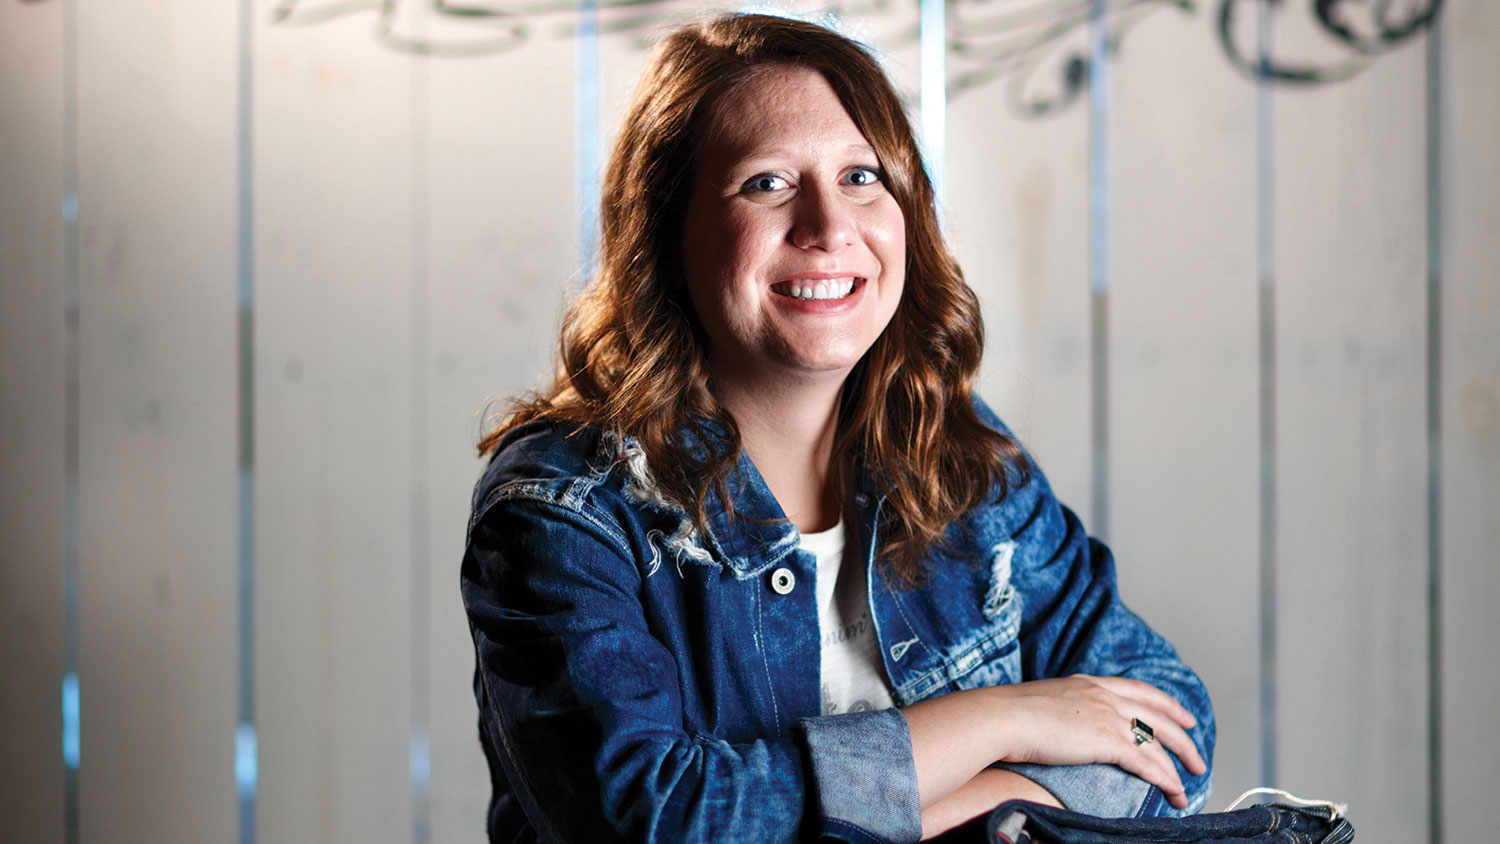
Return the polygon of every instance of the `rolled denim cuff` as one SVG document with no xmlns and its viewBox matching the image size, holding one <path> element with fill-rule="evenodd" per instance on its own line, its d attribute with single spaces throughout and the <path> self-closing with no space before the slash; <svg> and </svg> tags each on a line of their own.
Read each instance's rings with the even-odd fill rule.
<svg viewBox="0 0 1500 844">
<path fill-rule="evenodd" d="M 883 709 L 803 719 L 796 723 L 805 738 L 821 816 L 820 834 L 855 842 L 913 842 L 921 838 L 921 812 L 909 728 L 903 715 L 896 709 Z"/>
<path fill-rule="evenodd" d="M 1154 789 L 1150 784 L 1114 765 L 1103 763 L 1068 766 L 1053 766 L 1025 763 L 997 763 L 994 767 L 1006 769 L 1022 775 L 1044 787 L 1071 811 L 1103 818 L 1137 818 Z"/>
</svg>

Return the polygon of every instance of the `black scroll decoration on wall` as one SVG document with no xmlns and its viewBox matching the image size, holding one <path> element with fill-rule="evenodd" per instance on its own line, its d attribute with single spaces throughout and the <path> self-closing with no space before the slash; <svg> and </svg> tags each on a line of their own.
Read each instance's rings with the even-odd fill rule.
<svg viewBox="0 0 1500 844">
<path fill-rule="evenodd" d="M 1318 61 L 1290 59 L 1281 54 L 1274 41 L 1264 57 L 1253 38 L 1247 38 L 1244 33 L 1255 33 L 1254 28 L 1237 25 L 1238 15 L 1255 16 L 1259 2 L 1266 2 L 1273 13 L 1286 14 L 1287 0 L 1220 0 L 1217 23 L 1220 43 L 1231 64 L 1251 79 L 1264 77 L 1279 83 L 1298 85 L 1314 85 L 1338 82 L 1359 74 L 1381 55 L 1431 28 L 1444 0 L 1312 0 L 1310 11 L 1323 34 L 1342 47 L 1345 54 L 1342 58 Z"/>
<path fill-rule="evenodd" d="M 1097 17 L 1110 55 L 1119 54 L 1130 31 L 1159 12 L 1196 16 L 1205 4 L 1218 4 L 1213 12 L 1219 44 L 1230 65 L 1249 78 L 1299 86 L 1335 83 L 1359 74 L 1382 55 L 1423 33 L 1433 24 L 1443 0 L 947 0 L 947 91 L 951 99 L 997 84 L 1009 110 L 1021 117 L 1039 118 L 1065 111 L 1088 89 L 1091 21 Z M 270 13 L 273 24 L 310 27 L 357 15 L 375 15 L 374 38 L 394 51 L 430 56 L 481 56 L 511 51 L 537 38 L 565 39 L 577 36 L 583 25 L 578 0 L 280 0 Z M 707 14 L 744 8 L 742 3 L 719 0 L 707 3 L 684 0 L 595 0 L 596 33 L 628 38 L 636 48 L 647 49 L 670 25 Z M 852 34 L 890 50 L 911 46 L 919 39 L 913 0 L 845 0 L 824 6 L 829 21 L 858 21 L 859 31 Z M 1298 57 L 1277 43 L 1275 23 L 1301 16 L 1295 23 L 1318 33 L 1318 57 Z M 1256 21 L 1262 6 L 1271 19 L 1272 44 L 1263 56 Z"/>
<path fill-rule="evenodd" d="M 420 55 L 454 57 L 491 55 L 511 51 L 538 37 L 561 39 L 577 36 L 582 28 L 579 0 L 510 0 L 506 2 L 456 2 L 452 0 L 280 0 L 271 13 L 272 23 L 290 26 L 313 26 L 360 13 L 377 13 L 373 37 L 383 46 L 396 51 Z M 593 5 L 599 15 L 597 32 L 602 35 L 625 35 L 639 48 L 646 49 L 673 23 L 685 22 L 706 13 L 734 11 L 742 4 L 721 0 L 706 3 L 689 0 L 597 0 Z"/>
<path fill-rule="evenodd" d="M 1013 113 L 1027 117 L 1043 117 L 1066 109 L 1086 91 L 1090 74 L 1089 30 L 1094 4 L 1086 0 L 1033 0 L 1028 5 L 1000 0 L 949 0 L 948 31 L 949 76 L 946 88 L 951 99 L 992 83 L 1003 84 L 1002 95 Z M 1194 11 L 1194 0 L 1107 0 L 1101 9 L 1100 22 L 1105 29 L 1106 49 L 1112 56 L 1118 52 L 1126 34 L 1147 17 L 1170 8 L 1189 15 Z"/>
</svg>

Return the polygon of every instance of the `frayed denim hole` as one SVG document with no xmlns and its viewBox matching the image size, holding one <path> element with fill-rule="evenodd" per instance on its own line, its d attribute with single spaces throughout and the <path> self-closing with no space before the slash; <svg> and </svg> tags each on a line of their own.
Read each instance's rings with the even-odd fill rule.
<svg viewBox="0 0 1500 844">
<path fill-rule="evenodd" d="M 699 532 L 684 509 L 666 496 L 654 480 L 644 451 L 636 440 L 627 437 L 619 442 L 618 457 L 611 467 L 621 467 L 624 482 L 622 490 L 627 500 L 650 507 L 678 518 L 678 527 L 669 537 L 661 530 L 652 530 L 647 534 L 653 548 L 653 559 L 647 568 L 647 575 L 654 574 L 660 567 L 658 546 L 672 556 L 680 578 L 684 561 L 709 566 L 716 565 L 713 554 L 703 546 Z"/>
<path fill-rule="evenodd" d="M 624 485 L 623 491 L 627 499 L 639 503 L 643 503 L 668 512 L 685 515 L 685 510 L 666 497 L 655 481 L 649 467 L 645 453 L 637 441 L 627 437 L 620 444 L 618 450 L 619 456 L 615 464 L 623 468 Z"/>
<path fill-rule="evenodd" d="M 1015 590 L 1011 582 L 1012 572 L 1012 560 L 1016 546 L 1014 540 L 997 544 L 992 552 L 990 585 L 986 595 L 983 611 L 985 616 L 990 619 L 998 618 L 1007 605 L 1015 598 Z"/>
<path fill-rule="evenodd" d="M 662 530 L 653 529 L 647 532 L 647 542 L 651 550 L 652 555 L 646 566 L 646 574 L 649 578 L 659 570 L 661 562 L 661 553 L 660 546 L 665 542 L 665 534 Z"/>
<path fill-rule="evenodd" d="M 699 543 L 699 533 L 688 518 L 684 516 L 676 532 L 665 540 L 664 546 L 674 557 L 679 576 L 682 576 L 681 564 L 685 561 L 707 566 L 717 566 L 712 554 Z"/>
</svg>

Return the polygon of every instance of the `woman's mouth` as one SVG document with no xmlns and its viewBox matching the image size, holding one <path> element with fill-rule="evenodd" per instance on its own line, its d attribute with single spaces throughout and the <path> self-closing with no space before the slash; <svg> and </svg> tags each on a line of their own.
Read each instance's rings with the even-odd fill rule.
<svg viewBox="0 0 1500 844">
<path fill-rule="evenodd" d="M 832 300 L 845 298 L 852 293 L 856 285 L 856 277 L 843 277 L 826 279 L 794 279 L 773 284 L 771 289 L 778 294 L 801 300 Z"/>
</svg>

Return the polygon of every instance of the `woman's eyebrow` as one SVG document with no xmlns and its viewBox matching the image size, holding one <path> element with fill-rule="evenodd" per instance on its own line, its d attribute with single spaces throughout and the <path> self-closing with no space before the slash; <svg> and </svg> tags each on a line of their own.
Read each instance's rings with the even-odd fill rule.
<svg viewBox="0 0 1500 844">
<path fill-rule="evenodd" d="M 871 143 L 865 142 L 860 142 L 847 145 L 844 150 L 844 154 L 857 155 L 868 155 L 873 157 L 877 155 L 876 151 Z"/>
<path fill-rule="evenodd" d="M 794 150 L 782 147 L 763 149 L 750 146 L 743 150 L 733 151 L 729 156 L 727 171 L 738 171 L 744 169 L 756 169 L 762 165 L 797 157 L 799 153 Z M 837 158 L 858 158 L 862 157 L 879 158 L 873 146 L 866 142 L 849 144 L 833 152 Z"/>
</svg>

